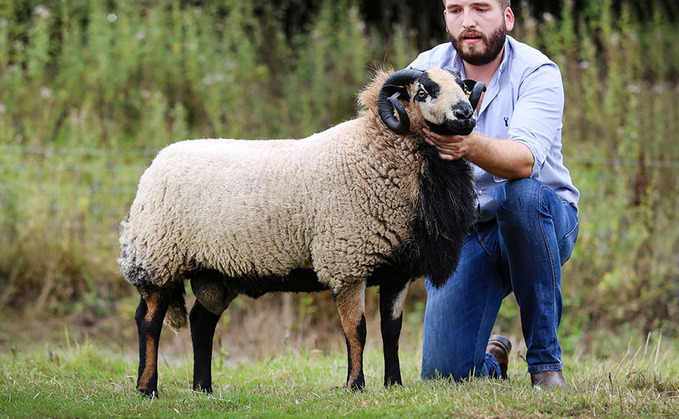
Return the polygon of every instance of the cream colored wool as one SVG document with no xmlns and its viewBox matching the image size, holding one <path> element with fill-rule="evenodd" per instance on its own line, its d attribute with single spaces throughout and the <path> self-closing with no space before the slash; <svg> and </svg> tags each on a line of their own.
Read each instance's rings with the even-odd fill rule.
<svg viewBox="0 0 679 419">
<path fill-rule="evenodd" d="M 381 71 L 359 98 L 363 109 L 357 118 L 301 140 L 263 140 L 253 141 L 218 139 L 184 141 L 170 145 L 161 151 L 140 179 L 138 191 L 122 230 L 120 241 L 123 255 L 120 260 L 121 270 L 141 269 L 147 274 L 128 279 L 136 286 L 157 285 L 183 280 L 187 271 L 197 268 L 216 269 L 230 277 L 251 277 L 282 276 L 297 268 L 313 268 L 320 281 L 339 296 L 350 283 L 364 280 L 408 239 L 408 224 L 419 194 L 418 176 L 422 173 L 424 161 L 415 150 L 422 139 L 412 134 L 398 135 L 388 130 L 377 114 L 377 94 L 387 74 Z M 425 124 L 418 106 L 405 103 L 411 122 L 411 132 L 420 133 Z M 448 98 L 458 101 L 463 92 L 453 82 Z M 452 81 L 452 76 L 443 70 L 431 70 L 430 74 Z M 141 278 L 152 283 L 134 283 Z"/>
</svg>

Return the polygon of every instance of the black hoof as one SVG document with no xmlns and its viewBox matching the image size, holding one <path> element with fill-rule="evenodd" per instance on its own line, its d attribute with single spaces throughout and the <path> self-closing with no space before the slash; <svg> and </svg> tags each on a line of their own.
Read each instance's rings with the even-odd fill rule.
<svg viewBox="0 0 679 419">
<path fill-rule="evenodd" d="M 358 392 L 363 391 L 365 387 L 365 383 L 360 381 L 355 381 L 355 382 L 348 386 L 347 386 L 350 391 L 354 392 Z"/>
<path fill-rule="evenodd" d="M 199 386 L 194 386 L 194 392 L 201 393 L 209 394 L 213 394 L 213 390 L 211 386 L 208 386 L 206 387 L 198 385 Z"/>
<path fill-rule="evenodd" d="M 385 379 L 384 387 L 388 388 L 390 387 L 397 386 L 401 387 L 403 386 L 402 382 L 400 378 L 392 379 L 394 378 L 390 378 L 386 380 Z"/>
<path fill-rule="evenodd" d="M 152 399 L 156 399 L 159 397 L 158 394 L 157 390 L 143 389 L 138 389 L 139 394 L 140 394 L 145 397 Z"/>
</svg>

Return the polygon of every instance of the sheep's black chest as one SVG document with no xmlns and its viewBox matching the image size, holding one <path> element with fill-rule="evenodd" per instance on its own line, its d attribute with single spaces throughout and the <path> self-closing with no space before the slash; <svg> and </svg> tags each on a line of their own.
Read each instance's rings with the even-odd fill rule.
<svg viewBox="0 0 679 419">
<path fill-rule="evenodd" d="M 477 218 L 476 197 L 471 167 L 465 160 L 446 161 L 439 158 L 435 147 L 424 144 L 417 150 L 424 157 L 424 166 L 419 180 L 420 191 L 417 203 L 411 218 L 409 239 L 399 253 L 398 262 L 399 268 L 407 271 L 412 277 L 427 275 L 436 287 L 444 284 L 457 267 L 464 238 Z"/>
</svg>

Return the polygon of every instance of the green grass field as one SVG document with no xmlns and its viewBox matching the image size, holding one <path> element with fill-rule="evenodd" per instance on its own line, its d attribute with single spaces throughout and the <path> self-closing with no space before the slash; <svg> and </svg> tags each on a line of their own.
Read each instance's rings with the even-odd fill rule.
<svg viewBox="0 0 679 419">
<path fill-rule="evenodd" d="M 0 354 L 0 417 L 177 417 L 181 416 L 202 417 L 246 416 L 255 417 L 301 416 L 324 417 L 622 417 L 675 417 L 679 409 L 679 343 L 654 334 L 644 337 L 601 336 L 596 342 L 564 356 L 566 378 L 570 387 L 565 390 L 544 391 L 530 387 L 520 344 L 510 357 L 509 381 L 477 380 L 456 384 L 445 381 L 422 382 L 419 377 L 420 341 L 413 339 L 402 341 L 401 356 L 404 386 L 385 389 L 381 386 L 383 370 L 381 350 L 377 344 L 369 347 L 365 355 L 366 390 L 358 393 L 349 393 L 341 387 L 346 377 L 346 358 L 342 350 L 326 351 L 289 347 L 275 354 L 233 362 L 218 354 L 213 362 L 214 395 L 194 393 L 191 389 L 192 366 L 190 350 L 168 353 L 162 338 L 159 371 L 159 399 L 152 400 L 138 396 L 135 390 L 137 360 L 134 346 L 121 351 L 99 341 L 73 342 L 66 327 L 61 337 L 42 347 L 29 345 Z M 165 341 L 172 341 L 171 332 L 165 330 Z"/>
</svg>

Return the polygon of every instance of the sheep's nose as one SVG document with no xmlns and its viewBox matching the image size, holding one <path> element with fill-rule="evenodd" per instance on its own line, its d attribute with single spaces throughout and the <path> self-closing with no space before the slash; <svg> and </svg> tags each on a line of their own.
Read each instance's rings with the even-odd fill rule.
<svg viewBox="0 0 679 419">
<path fill-rule="evenodd" d="M 453 114 L 457 120 L 465 120 L 471 118 L 473 115 L 473 110 L 468 106 L 458 106 L 454 109 Z"/>
</svg>

